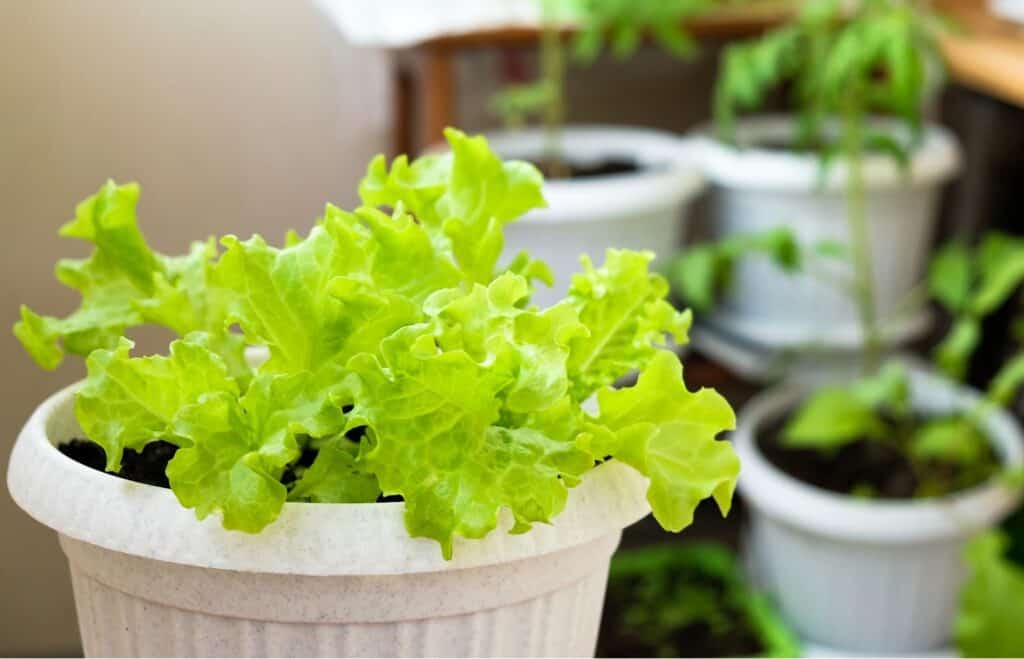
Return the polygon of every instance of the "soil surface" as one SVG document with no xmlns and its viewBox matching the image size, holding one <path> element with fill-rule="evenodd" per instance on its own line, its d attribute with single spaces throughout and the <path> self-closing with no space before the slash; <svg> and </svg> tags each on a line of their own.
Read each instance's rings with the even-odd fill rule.
<svg viewBox="0 0 1024 659">
<path fill-rule="evenodd" d="M 541 171 L 545 178 L 558 179 L 587 179 L 636 173 L 643 170 L 635 160 L 622 157 L 611 157 L 595 163 L 577 163 L 569 162 L 561 163 L 568 171 L 559 171 L 559 167 L 548 161 L 533 161 L 534 165 Z"/>
<path fill-rule="evenodd" d="M 129 480 L 159 487 L 169 488 L 169 483 L 165 473 L 167 465 L 177 450 L 176 446 L 168 442 L 160 440 L 149 444 L 140 452 L 129 449 L 124 450 L 121 470 L 117 472 L 105 472 L 106 457 L 103 448 L 88 439 L 75 438 L 57 447 L 60 452 L 79 463 L 96 470 Z M 316 450 L 306 450 L 295 464 L 286 469 L 280 481 L 286 485 L 296 480 L 295 467 L 309 468 L 317 456 Z M 405 500 L 399 495 L 380 495 L 377 502 L 399 502 Z M 365 430 L 361 428 L 349 433 L 357 433 L 360 439 Z"/>
<path fill-rule="evenodd" d="M 128 448 L 123 453 L 121 470 L 113 474 L 124 479 L 165 488 L 170 487 L 165 472 L 166 466 L 177 450 L 176 445 L 160 440 L 149 444 L 140 452 Z M 79 463 L 105 473 L 106 456 L 102 448 L 90 440 L 75 438 L 57 447 L 59 451 Z"/>
<path fill-rule="evenodd" d="M 909 499 L 922 497 L 921 486 L 923 481 L 928 481 L 931 491 L 926 496 L 943 496 L 978 485 L 992 474 L 976 468 L 970 472 L 955 464 L 933 461 L 916 468 L 925 470 L 916 472 L 910 461 L 897 449 L 877 441 L 864 439 L 853 442 L 831 453 L 806 449 L 793 449 L 784 446 L 781 441 L 782 431 L 788 418 L 783 418 L 765 427 L 757 438 L 758 446 L 764 456 L 776 467 L 793 477 L 811 485 L 838 493 L 882 499 Z M 990 448 L 989 460 L 994 465 L 999 463 Z"/>
</svg>

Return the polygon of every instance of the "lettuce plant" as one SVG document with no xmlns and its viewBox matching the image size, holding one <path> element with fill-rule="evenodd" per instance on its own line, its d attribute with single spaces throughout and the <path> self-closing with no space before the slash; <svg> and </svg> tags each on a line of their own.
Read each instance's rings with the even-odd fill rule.
<svg viewBox="0 0 1024 659">
<path fill-rule="evenodd" d="M 136 223 L 137 186 L 108 183 L 78 207 L 76 217 L 60 233 L 94 243 L 92 257 L 58 264 L 58 278 L 81 293 L 81 307 L 65 318 L 42 316 L 25 307 L 14 332 L 41 367 L 54 368 L 65 351 L 87 356 L 88 377 L 77 392 L 75 412 L 85 434 L 105 450 L 107 470 L 118 471 L 123 453 L 162 438 L 178 447 L 166 470 L 172 491 L 199 519 L 218 512 L 225 528 L 257 533 L 277 518 L 285 501 L 352 503 L 375 502 L 380 495 L 403 497 L 409 534 L 435 539 L 450 559 L 454 537 L 479 538 L 495 529 L 501 508 L 511 511 L 517 534 L 560 513 L 569 490 L 605 459 L 621 460 L 651 479 L 647 497 L 660 524 L 676 532 L 689 525 L 697 502 L 711 496 L 726 514 L 740 467 L 730 445 L 715 438 L 735 423 L 731 407 L 714 390 L 687 391 L 676 356 L 655 346 L 668 334 L 685 341 L 691 317 L 666 303 L 667 282 L 647 269 L 653 254 L 610 249 L 600 268 L 585 258 L 563 302 L 543 310 L 529 304 L 532 286 L 551 279 L 548 267 L 524 254 L 499 267 L 504 225 L 543 203 L 540 172 L 523 162 L 501 162 L 483 140 L 448 129 L 449 155 L 372 161 L 359 190 L 364 205 L 351 213 L 330 205 L 305 238 L 291 232 L 279 248 L 256 236 L 244 241 L 232 235 L 197 243 L 185 257 L 168 257 L 150 249 Z M 142 324 L 160 324 L 179 333 L 166 355 L 134 356 L 126 330 Z M 244 346 L 265 346 L 268 358 L 254 369 L 243 360 Z M 633 369 L 641 372 L 634 387 L 613 390 L 610 384 Z"/>
<path fill-rule="evenodd" d="M 860 0 L 851 6 L 838 0 L 806 0 L 793 21 L 751 42 L 732 45 L 726 49 L 714 98 L 714 114 L 721 138 L 734 142 L 736 113 L 764 106 L 768 93 L 790 82 L 798 115 L 795 144 L 817 150 L 825 164 L 840 154 L 845 164 L 850 253 L 854 274 L 854 289 L 864 340 L 864 360 L 867 372 L 875 371 L 880 364 L 882 345 L 876 315 L 865 201 L 866 192 L 863 169 L 864 154 L 869 148 L 889 153 L 905 164 L 908 160 L 908 141 L 869 122 L 869 112 L 889 112 L 901 118 L 913 137 L 920 133 L 929 70 L 942 68 L 936 36 L 942 22 L 920 3 L 897 0 Z"/>
</svg>

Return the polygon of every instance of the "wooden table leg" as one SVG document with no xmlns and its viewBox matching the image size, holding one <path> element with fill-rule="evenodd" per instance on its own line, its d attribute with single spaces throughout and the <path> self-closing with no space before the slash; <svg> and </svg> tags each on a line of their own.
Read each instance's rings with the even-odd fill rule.
<svg viewBox="0 0 1024 659">
<path fill-rule="evenodd" d="M 392 113 L 391 158 L 403 154 L 411 154 L 415 151 L 414 132 L 415 102 L 414 75 L 403 53 L 392 53 L 392 69 L 391 74 L 392 96 Z"/>
<path fill-rule="evenodd" d="M 421 57 L 421 72 L 419 77 L 420 121 L 418 143 L 421 148 L 434 144 L 442 139 L 444 128 L 455 125 L 456 121 L 454 114 L 456 83 L 454 77 L 454 54 L 450 49 L 432 48 L 423 50 Z"/>
</svg>

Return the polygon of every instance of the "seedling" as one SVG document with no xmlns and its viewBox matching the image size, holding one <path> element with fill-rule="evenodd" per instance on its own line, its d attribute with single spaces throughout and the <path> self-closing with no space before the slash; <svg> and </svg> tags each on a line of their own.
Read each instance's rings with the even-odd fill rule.
<svg viewBox="0 0 1024 659">
<path fill-rule="evenodd" d="M 547 141 L 542 158 L 550 176 L 562 178 L 568 175 L 562 145 L 562 132 L 567 112 L 566 93 L 566 46 L 563 41 L 562 30 L 569 21 L 580 26 L 572 45 L 572 54 L 576 60 L 585 63 L 593 62 L 607 47 L 616 58 L 624 59 L 633 55 L 640 45 L 644 35 L 650 34 L 656 43 L 668 52 L 681 57 L 693 54 L 697 45 L 683 27 L 683 21 L 708 9 L 712 4 L 712 0 L 538 0 L 541 4 L 540 77 L 534 82 L 507 86 L 496 95 L 492 102 L 493 107 L 509 127 L 521 125 L 533 117 L 541 117 Z"/>
</svg>

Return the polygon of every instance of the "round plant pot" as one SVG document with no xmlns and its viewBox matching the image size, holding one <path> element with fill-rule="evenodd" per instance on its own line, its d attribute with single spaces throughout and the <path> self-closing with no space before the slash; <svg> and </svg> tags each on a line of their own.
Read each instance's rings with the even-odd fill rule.
<svg viewBox="0 0 1024 659">
<path fill-rule="evenodd" d="M 83 645 L 87 656 L 483 656 L 588 655 L 594 652 L 610 558 L 625 527 L 647 514 L 646 479 L 620 463 L 606 462 L 571 491 L 567 507 L 552 525 L 540 525 L 525 535 L 508 535 L 512 518 L 504 516 L 498 529 L 482 540 L 456 542 L 453 561 L 444 561 L 436 542 L 407 536 L 401 503 L 344 505 L 288 503 L 275 523 L 257 535 L 226 531 L 214 517 L 198 522 L 191 511 L 181 507 L 170 490 L 124 480 L 86 467 L 60 454 L 54 444 L 81 434 L 73 415 L 73 387 L 51 397 L 36 410 L 19 436 L 10 461 L 8 485 L 15 502 L 38 521 L 56 530 L 70 566 Z"/>
<path fill-rule="evenodd" d="M 623 248 L 652 251 L 656 254 L 655 269 L 669 258 L 681 244 L 689 203 L 703 190 L 703 181 L 687 140 L 668 133 L 645 129 L 598 126 L 575 126 L 564 129 L 563 138 L 565 158 L 576 165 L 597 164 L 608 158 L 635 162 L 639 169 L 635 172 L 574 179 L 546 180 L 543 191 L 549 207 L 531 212 L 505 228 L 505 262 L 524 250 L 549 264 L 555 277 L 554 288 L 539 287 L 533 300 L 543 307 L 563 299 L 573 273 L 580 271 L 580 256 L 587 253 L 596 265 L 603 264 L 607 248 Z M 494 133 L 487 136 L 491 147 L 503 157 L 535 161 L 544 156 L 544 132 L 538 128 Z"/>
<path fill-rule="evenodd" d="M 812 643 L 854 652 L 907 654 L 938 649 L 950 638 L 960 585 L 966 574 L 961 558 L 962 547 L 972 537 L 998 523 L 1017 503 L 1021 497 L 998 481 L 942 498 L 907 501 L 870 501 L 837 494 L 799 481 L 773 466 L 758 449 L 757 438 L 762 429 L 783 417 L 809 392 L 804 386 L 781 386 L 759 395 L 742 410 L 733 441 L 744 468 L 737 486 L 752 510 L 747 538 L 748 562 L 760 582 L 776 597 L 781 610 L 800 635 Z M 911 371 L 912 401 L 917 412 L 944 413 L 971 409 L 980 396 L 923 371 Z M 1000 411 L 987 415 L 982 422 L 1004 464 L 1012 467 L 1024 464 L 1024 442 L 1020 428 L 1010 415 Z"/>
<path fill-rule="evenodd" d="M 793 116 L 763 116 L 739 120 L 736 130 L 738 148 L 715 140 L 705 131 L 698 142 L 705 173 L 712 187 L 709 227 L 716 239 L 786 226 L 792 230 L 800 244 L 809 249 L 826 241 L 848 244 L 846 166 L 838 156 L 823 177 L 821 161 L 815 153 L 765 148 L 764 144 L 785 144 L 794 134 Z M 930 248 L 942 185 L 957 174 L 961 154 L 953 135 L 940 126 L 928 125 L 905 170 L 890 156 L 872 153 L 863 162 L 877 313 L 884 338 L 891 345 L 901 344 L 927 328 L 929 319 L 927 311 L 908 309 L 915 287 L 921 283 Z M 840 283 L 851 278 L 849 259 L 810 255 L 802 273 L 788 274 L 763 257 L 746 257 L 737 264 L 731 284 L 717 310 L 710 315 L 711 322 L 753 343 L 781 348 L 813 342 L 838 348 L 858 346 L 861 340 L 857 311 L 851 296 Z"/>
</svg>

